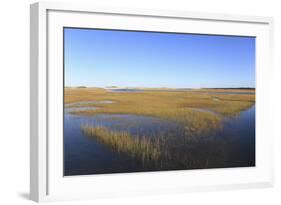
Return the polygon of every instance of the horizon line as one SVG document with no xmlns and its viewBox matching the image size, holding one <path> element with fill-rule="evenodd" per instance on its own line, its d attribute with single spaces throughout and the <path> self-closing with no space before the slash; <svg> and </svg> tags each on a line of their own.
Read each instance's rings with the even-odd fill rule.
<svg viewBox="0 0 281 205">
<path fill-rule="evenodd" d="M 88 88 L 96 88 L 113 89 L 124 88 L 129 89 L 146 88 L 162 88 L 179 89 L 256 89 L 256 87 L 241 86 L 229 87 L 173 87 L 163 86 L 155 87 L 137 86 L 95 86 L 77 85 L 78 86 L 72 85 L 64 85 L 65 88 L 68 87 L 83 88 L 81 87 Z"/>
</svg>

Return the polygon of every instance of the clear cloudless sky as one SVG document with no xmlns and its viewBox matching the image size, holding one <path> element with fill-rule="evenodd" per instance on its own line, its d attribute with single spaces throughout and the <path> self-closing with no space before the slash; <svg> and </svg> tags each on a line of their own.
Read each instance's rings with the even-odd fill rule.
<svg viewBox="0 0 281 205">
<path fill-rule="evenodd" d="M 64 28 L 64 46 L 65 86 L 84 86 L 103 87 L 110 86 L 143 87 L 201 88 L 212 87 L 255 87 L 255 37 L 249 37 L 228 36 L 210 35 L 185 34 L 150 32 L 143 32 L 104 30 L 90 29 Z"/>
</svg>

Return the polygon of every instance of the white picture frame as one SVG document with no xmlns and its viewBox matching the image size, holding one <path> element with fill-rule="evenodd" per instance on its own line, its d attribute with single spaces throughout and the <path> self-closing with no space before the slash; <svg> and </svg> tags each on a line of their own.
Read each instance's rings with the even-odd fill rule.
<svg viewBox="0 0 281 205">
<path fill-rule="evenodd" d="M 177 11 L 166 11 L 114 8 L 99 8 L 93 5 L 62 3 L 53 3 L 40 2 L 31 5 L 30 20 L 30 94 L 30 116 L 31 120 L 30 135 L 30 198 L 35 201 L 48 201 L 120 196 L 157 193 L 168 193 L 194 191 L 200 191 L 273 186 L 273 135 L 270 122 L 272 118 L 272 113 L 266 111 L 265 107 L 270 106 L 270 97 L 268 93 L 271 87 L 272 71 L 273 18 L 267 17 L 247 16 Z M 168 31 L 231 35 L 246 35 L 255 36 L 257 40 L 256 61 L 256 105 L 257 109 L 256 116 L 256 131 L 257 135 L 256 152 L 257 167 L 247 168 L 213 169 L 158 172 L 122 174 L 64 177 L 62 171 L 62 126 L 60 125 L 62 116 L 62 91 L 60 86 L 62 81 L 62 30 L 63 26 L 82 27 L 115 28 L 133 30 Z"/>
</svg>

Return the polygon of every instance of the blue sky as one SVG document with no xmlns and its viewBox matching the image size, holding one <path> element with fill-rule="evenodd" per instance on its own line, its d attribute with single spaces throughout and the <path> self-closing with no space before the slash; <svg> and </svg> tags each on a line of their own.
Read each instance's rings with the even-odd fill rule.
<svg viewBox="0 0 281 205">
<path fill-rule="evenodd" d="M 255 87 L 255 38 L 249 37 L 204 35 L 146 32 L 118 31 L 108 30 L 64 28 L 65 76 L 65 86 L 91 86 L 96 87 L 117 86 L 140 87 L 168 87 L 179 88 L 226 87 Z"/>
</svg>

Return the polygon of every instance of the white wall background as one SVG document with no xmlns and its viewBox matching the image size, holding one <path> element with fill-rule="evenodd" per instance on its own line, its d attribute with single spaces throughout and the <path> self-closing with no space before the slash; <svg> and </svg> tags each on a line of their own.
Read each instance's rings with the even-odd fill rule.
<svg viewBox="0 0 281 205">
<path fill-rule="evenodd" d="M 36 1 L 24 0 L 1 0 L 0 9 L 0 89 L 0 126 L 1 130 L 0 139 L 0 204 L 31 204 L 32 202 L 28 200 L 29 184 L 29 4 Z M 273 16 L 275 21 L 275 49 L 275 95 L 271 98 L 274 102 L 275 128 L 275 163 L 276 183 L 275 188 L 198 193 L 193 193 L 159 196 L 151 196 L 90 201 L 77 202 L 66 202 L 70 204 L 90 204 L 94 203 L 101 204 L 200 204 L 226 204 L 230 205 L 235 204 L 281 204 L 281 159 L 280 143 L 281 133 L 281 123 L 280 116 L 281 94 L 280 90 L 281 86 L 280 56 L 281 50 L 280 40 L 281 34 L 281 7 L 278 0 L 185 0 L 102 0 L 104 1 L 93 0 L 97 5 L 104 6 L 111 6 L 141 8 L 178 10 L 197 11 L 252 15 Z"/>
</svg>

